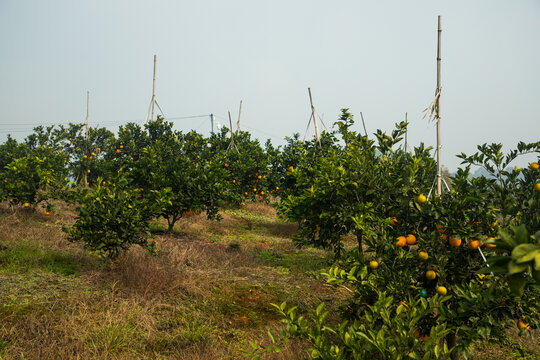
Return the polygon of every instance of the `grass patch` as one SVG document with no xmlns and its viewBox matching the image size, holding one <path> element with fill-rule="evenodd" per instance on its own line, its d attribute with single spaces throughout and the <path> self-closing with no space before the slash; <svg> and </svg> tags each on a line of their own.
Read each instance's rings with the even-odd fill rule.
<svg viewBox="0 0 540 360">
<path fill-rule="evenodd" d="M 38 269 L 46 272 L 50 272 L 70 277 L 73 277 L 81 271 L 85 265 L 85 259 L 71 253 L 45 249 L 38 244 L 27 241 L 22 241 L 17 243 L 4 246 L 0 251 L 0 273 L 26 273 Z"/>
<path fill-rule="evenodd" d="M 113 354 L 126 351 L 133 352 L 137 349 L 143 337 L 142 333 L 133 322 L 129 321 L 125 322 L 113 322 L 111 321 L 103 325 L 94 328 L 87 339 L 87 343 L 93 353 L 102 354 Z"/>
<path fill-rule="evenodd" d="M 256 256 L 271 265 L 276 267 L 288 269 L 292 271 L 304 273 L 318 273 L 329 266 L 329 260 L 326 255 L 322 254 L 319 252 L 309 250 L 302 252 L 298 250 L 293 254 L 284 253 L 274 249 L 270 249 L 268 250 L 262 250 L 257 253 Z"/>
<path fill-rule="evenodd" d="M 275 221 L 275 219 L 273 218 L 268 217 L 262 214 L 247 211 L 243 209 L 228 209 L 224 210 L 224 214 L 225 213 L 238 218 L 259 223 L 266 223 L 264 224 L 270 223 Z"/>
</svg>

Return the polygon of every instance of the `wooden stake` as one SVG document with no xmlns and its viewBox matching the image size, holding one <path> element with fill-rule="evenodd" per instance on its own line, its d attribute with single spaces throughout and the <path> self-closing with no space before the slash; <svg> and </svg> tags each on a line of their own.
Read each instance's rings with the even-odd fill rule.
<svg viewBox="0 0 540 360">
<path fill-rule="evenodd" d="M 361 111 L 360 113 L 363 125 L 364 130 L 365 132 L 365 136 L 368 137 L 367 131 L 366 128 L 364 119 L 363 114 Z"/>
<path fill-rule="evenodd" d="M 308 92 L 309 94 L 311 107 L 313 120 L 314 121 L 315 135 L 317 141 L 318 143 L 320 149 L 321 147 L 320 137 L 317 120 L 316 113 L 313 103 L 312 96 L 310 88 L 308 88 Z"/>
<path fill-rule="evenodd" d="M 437 188 L 436 195 L 439 196 L 442 194 L 442 184 L 441 180 L 442 176 L 441 153 L 440 118 L 440 105 L 441 83 L 441 31 L 442 33 L 441 24 L 441 16 L 438 16 L 438 31 L 437 54 L 437 84 L 436 97 L 437 95 L 436 104 L 436 114 L 435 114 L 437 121 L 436 131 L 437 133 Z"/>
</svg>

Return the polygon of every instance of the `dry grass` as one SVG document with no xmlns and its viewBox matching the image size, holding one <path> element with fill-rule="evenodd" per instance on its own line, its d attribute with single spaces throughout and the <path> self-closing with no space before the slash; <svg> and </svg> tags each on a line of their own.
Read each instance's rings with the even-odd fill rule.
<svg viewBox="0 0 540 360">
<path fill-rule="evenodd" d="M 297 226 L 278 221 L 273 208 L 263 204 L 248 204 L 245 208 L 225 210 L 221 222 L 207 220 L 203 215 L 181 219 L 171 235 L 160 232 L 166 226 L 164 222 L 155 223 L 158 256 L 149 256 L 142 248 L 134 247 L 114 261 L 101 260 L 87 254 L 80 245 L 67 242 L 61 227 L 73 223 L 75 215 L 72 208 L 57 202 L 57 211 L 50 216 L 21 209 L 11 209 L 0 203 L 0 359 L 240 359 L 248 340 L 268 344 L 267 329 L 280 329 L 280 322 L 270 304 L 286 301 L 306 310 L 325 300 L 330 308 L 336 308 L 349 295 L 332 289 L 314 275 L 327 267 L 332 255 L 312 249 L 297 250 L 289 241 Z M 474 359 L 514 358 L 512 350 L 485 345 L 478 346 Z M 304 358 L 306 343 L 290 342 L 281 354 L 267 355 L 266 359 L 279 360 Z M 530 350 L 539 344 L 537 340 L 524 340 L 523 345 Z"/>
<path fill-rule="evenodd" d="M 340 296 L 324 286 L 322 281 L 310 275 L 310 270 L 326 268 L 325 253 L 316 251 L 297 252 L 289 240 L 296 226 L 278 221 L 273 208 L 259 204 L 250 204 L 242 209 L 232 209 L 224 212 L 222 222 L 210 221 L 201 215 L 183 219 L 177 225 L 173 234 L 156 234 L 155 239 L 159 255 L 151 256 L 140 248 L 134 247 L 114 261 L 101 260 L 89 255 L 77 244 L 68 243 L 61 229 L 75 221 L 73 209 L 59 202 L 56 211 L 50 216 L 20 208 L 12 209 L 0 203 L 0 245 L 6 255 L 0 259 L 0 359 L 242 359 L 240 350 L 247 347 L 247 341 L 267 342 L 267 328 L 277 329 L 281 326 L 270 304 L 286 300 L 307 307 L 329 298 L 339 300 Z M 292 342 L 280 354 L 272 355 L 271 359 L 300 359 L 306 345 Z M 300 259 L 308 259 L 311 267 L 304 269 L 292 260 L 296 256 Z"/>
</svg>

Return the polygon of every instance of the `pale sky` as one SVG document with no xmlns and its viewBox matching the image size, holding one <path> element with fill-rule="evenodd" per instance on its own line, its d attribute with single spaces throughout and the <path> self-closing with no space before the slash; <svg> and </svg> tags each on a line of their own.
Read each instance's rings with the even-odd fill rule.
<svg viewBox="0 0 540 360">
<path fill-rule="evenodd" d="M 409 113 L 409 144 L 435 144 L 435 126 L 422 118 L 423 111 L 432 100 L 436 84 L 436 38 L 437 16 L 442 15 L 442 157 L 444 165 L 453 170 L 460 164 L 455 154 L 474 152 L 478 143 L 502 142 L 508 150 L 520 141 L 540 141 L 540 0 L 416 1 L 391 0 L 363 1 L 276 0 L 272 1 L 92 0 L 0 0 L 0 141 L 5 141 L 8 131 L 20 140 L 30 133 L 33 126 L 43 124 L 83 122 L 86 114 L 86 92 L 90 90 L 90 124 L 105 126 L 115 131 L 119 125 L 129 121 L 144 123 L 152 93 L 153 54 L 157 55 L 157 99 L 167 119 L 215 113 L 219 122 L 225 123 L 228 110 L 237 119 L 239 100 L 243 101 L 241 127 L 263 141 L 269 137 L 276 146 L 296 131 L 304 135 L 310 112 L 307 88 L 311 87 L 316 108 L 328 127 L 338 118 L 341 108 L 348 107 L 355 116 L 357 130 L 361 130 L 360 111 L 364 114 L 368 132 L 373 133 L 378 128 L 389 131 Z M 208 136 L 210 129 L 209 116 L 189 119 L 173 119 L 176 128 L 185 131 L 194 129 Z"/>
</svg>

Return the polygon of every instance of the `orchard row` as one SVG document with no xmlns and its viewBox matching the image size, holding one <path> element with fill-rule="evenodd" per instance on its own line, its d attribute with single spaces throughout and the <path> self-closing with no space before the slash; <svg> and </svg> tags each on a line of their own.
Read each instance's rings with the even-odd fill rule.
<svg viewBox="0 0 540 360">
<path fill-rule="evenodd" d="M 514 159 L 525 154 L 540 154 L 540 143 L 521 144 L 504 156 L 501 144 L 481 145 L 474 155 L 459 154 L 464 167 L 448 180 L 450 188 L 440 196 L 432 196 L 437 173 L 433 150 L 421 144 L 410 152 L 403 151 L 402 141 L 408 125 L 400 122 L 390 134 L 379 131 L 369 138 L 352 130 L 353 118 L 345 108 L 336 124 L 337 131 L 323 133 L 320 144 L 314 141 L 301 142 L 297 135 L 287 139 L 287 145 L 275 148 L 269 141 L 263 147 L 246 132 L 231 133 L 226 129 L 207 138 L 194 132 L 183 133 L 172 130 L 172 124 L 159 119 L 142 128 L 134 123 L 123 126 L 116 135 L 104 129 L 90 129 L 87 138 L 78 124 L 65 128 L 39 128 L 21 144 L 11 139 L 0 147 L 0 198 L 15 206 L 42 207 L 46 215 L 54 210 L 47 201 L 57 198 L 78 204 L 79 215 L 75 224 L 66 230 L 71 241 L 83 241 L 88 249 L 99 254 L 113 257 L 134 243 L 153 250 L 153 244 L 148 242 L 151 219 L 167 218 L 170 231 L 181 217 L 205 212 L 208 218 L 218 218 L 221 206 L 243 206 L 246 201 L 274 201 L 281 218 L 298 224 L 299 228 L 292 240 L 299 246 L 311 246 L 333 250 L 337 262 L 325 275 L 331 285 L 348 288 L 352 296 L 339 314 L 340 324 L 327 323 L 323 304 L 316 308 L 308 320 L 287 304 L 275 305 L 286 326 L 279 338 L 271 334 L 272 346 L 254 346 L 246 355 L 256 360 L 261 352 L 279 351 L 281 344 L 299 336 L 312 344 L 309 355 L 315 359 L 405 358 L 423 359 L 457 357 L 468 354 L 473 343 L 487 339 L 507 341 L 505 328 L 518 325 L 522 332 L 538 327 L 538 311 L 540 272 L 540 174 L 537 161 L 522 169 L 512 167 Z M 469 172 L 471 166 L 481 166 L 491 175 L 473 178 Z M 351 235 L 357 240 L 354 247 L 344 241 Z"/>
</svg>

